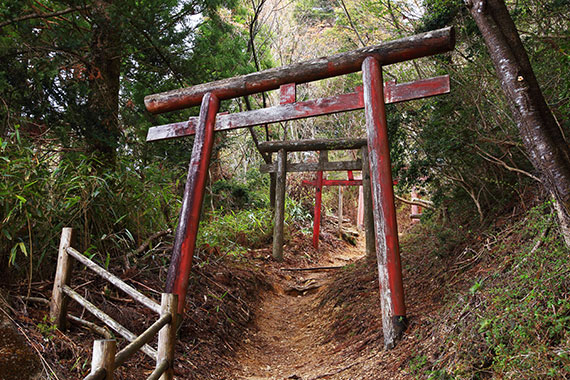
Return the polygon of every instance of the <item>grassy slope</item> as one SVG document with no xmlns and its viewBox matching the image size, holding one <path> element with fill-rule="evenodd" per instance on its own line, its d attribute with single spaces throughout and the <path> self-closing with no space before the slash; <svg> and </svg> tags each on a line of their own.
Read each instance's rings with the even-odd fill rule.
<svg viewBox="0 0 570 380">
<path fill-rule="evenodd" d="M 519 209 L 518 215 L 499 218 L 492 227 L 479 231 L 457 224 L 452 227 L 433 225 L 417 225 L 403 237 L 401 244 L 408 312 L 411 324 L 402 342 L 393 351 L 370 355 L 372 364 L 346 371 L 347 378 L 373 379 L 381 375 L 392 378 L 473 379 L 497 378 L 522 379 L 570 378 L 570 289 L 568 253 L 558 234 L 555 220 L 548 204 L 541 204 L 531 209 Z M 369 278 L 376 278 L 376 266 L 364 261 L 340 275 L 323 299 L 321 307 L 337 316 L 336 331 L 330 334 L 347 353 L 361 350 L 363 346 L 378 347 L 382 346 L 377 285 Z"/>
</svg>

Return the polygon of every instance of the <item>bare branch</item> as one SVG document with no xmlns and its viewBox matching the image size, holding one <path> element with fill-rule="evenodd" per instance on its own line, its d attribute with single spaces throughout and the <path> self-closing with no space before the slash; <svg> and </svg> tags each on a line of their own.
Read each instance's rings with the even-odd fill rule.
<svg viewBox="0 0 570 380">
<path fill-rule="evenodd" d="M 0 23 L 0 29 L 6 26 L 23 21 L 27 20 L 40 18 L 45 19 L 59 16 L 63 15 L 77 11 L 83 11 L 91 8 L 89 5 L 84 7 L 76 7 L 68 8 L 63 10 L 50 13 L 33 13 L 26 15 L 13 19 Z"/>
</svg>

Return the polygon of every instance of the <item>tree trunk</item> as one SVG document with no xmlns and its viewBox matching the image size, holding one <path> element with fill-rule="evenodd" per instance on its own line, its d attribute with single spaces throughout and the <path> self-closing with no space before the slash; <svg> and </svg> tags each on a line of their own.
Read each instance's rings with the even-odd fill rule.
<svg viewBox="0 0 570 380">
<path fill-rule="evenodd" d="M 540 173 L 544 186 L 554 199 L 565 243 L 570 247 L 570 149 L 555 121 L 541 91 L 515 25 L 503 0 L 467 0 L 467 6 L 484 38 L 503 90 L 509 101 L 509 104 L 531 162 L 536 170 Z"/>
<path fill-rule="evenodd" d="M 90 88 L 88 102 L 88 106 L 91 125 L 85 127 L 85 136 L 90 149 L 98 153 L 104 165 L 114 165 L 116 150 L 120 136 L 118 113 L 119 109 L 119 86 L 121 58 L 120 32 L 118 27 L 111 17 L 110 7 L 112 2 L 108 1 L 97 1 L 92 11 L 92 30 L 90 51 L 91 55 L 89 74 L 89 82 Z"/>
</svg>

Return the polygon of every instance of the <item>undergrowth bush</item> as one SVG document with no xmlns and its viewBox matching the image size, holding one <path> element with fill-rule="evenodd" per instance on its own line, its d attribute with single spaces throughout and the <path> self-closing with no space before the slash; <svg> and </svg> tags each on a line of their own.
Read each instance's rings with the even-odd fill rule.
<svg viewBox="0 0 570 380">
<path fill-rule="evenodd" d="M 489 270 L 481 270 L 481 275 L 474 280 L 469 290 L 450 299 L 451 311 L 445 311 L 445 323 L 434 328 L 433 334 L 440 338 L 435 361 L 427 360 L 425 352 L 418 352 L 409 364 L 409 372 L 419 378 L 442 379 L 475 379 L 492 378 L 523 379 L 570 378 L 570 272 L 568 252 L 560 236 L 550 201 L 535 207 L 516 223 L 505 225 L 496 234 L 495 239 L 489 239 L 482 250 L 490 259 Z"/>
<path fill-rule="evenodd" d="M 0 170 L 2 174 L 0 185 L 0 209 L 2 213 L 0 244 L 0 258 L 4 267 L 16 268 L 11 273 L 16 276 L 26 271 L 27 275 L 44 272 L 51 274 L 51 269 L 56 260 L 59 237 L 63 227 L 73 227 L 75 231 L 74 246 L 106 264 L 113 257 L 125 254 L 152 233 L 168 228 L 172 223 L 173 208 L 178 207 L 177 182 L 177 173 L 167 171 L 158 164 L 142 167 L 130 157 L 120 157 L 115 168 L 103 169 L 96 158 L 75 152 L 66 152 L 58 146 L 38 148 L 39 144 L 16 131 L 0 142 Z"/>
</svg>

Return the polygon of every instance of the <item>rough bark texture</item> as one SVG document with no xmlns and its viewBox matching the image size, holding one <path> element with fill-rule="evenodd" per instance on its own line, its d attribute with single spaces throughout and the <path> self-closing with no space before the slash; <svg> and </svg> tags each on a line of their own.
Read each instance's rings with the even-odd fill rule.
<svg viewBox="0 0 570 380">
<path fill-rule="evenodd" d="M 514 23 L 503 0 L 468 0 L 467 5 L 483 36 L 499 78 L 501 86 L 509 101 L 510 107 L 533 166 L 540 173 L 545 187 L 555 200 L 558 215 L 566 244 L 570 247 L 570 149 L 555 121 L 541 91 Z"/>
</svg>

